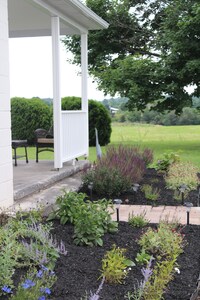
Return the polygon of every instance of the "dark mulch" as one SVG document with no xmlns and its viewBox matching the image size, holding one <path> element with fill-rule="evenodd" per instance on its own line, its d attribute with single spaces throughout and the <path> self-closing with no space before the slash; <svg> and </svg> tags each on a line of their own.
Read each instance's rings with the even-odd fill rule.
<svg viewBox="0 0 200 300">
<path fill-rule="evenodd" d="M 142 205 L 151 205 L 155 206 L 162 205 L 173 206 L 177 206 L 182 205 L 181 201 L 174 199 L 174 191 L 170 189 L 167 189 L 166 186 L 165 179 L 163 174 L 159 174 L 155 169 L 151 168 L 148 168 L 145 173 L 143 179 L 140 183 L 140 187 L 138 191 L 136 192 L 131 191 L 123 194 L 119 196 L 112 196 L 112 199 L 119 198 L 124 202 L 121 204 Z M 145 198 L 144 192 L 141 191 L 141 187 L 145 184 L 147 184 L 153 186 L 153 188 L 158 189 L 160 194 L 158 200 L 152 201 Z M 199 189 L 195 189 L 197 190 L 190 191 L 187 198 L 184 199 L 184 202 L 192 202 L 193 206 L 197 206 L 198 200 L 198 195 Z M 80 191 L 86 193 L 91 199 L 91 194 L 89 190 L 81 187 Z M 92 195 L 92 200 L 96 200 L 99 199 L 99 195 L 98 195 L 93 192 Z"/>
<path fill-rule="evenodd" d="M 70 225 L 61 226 L 58 222 L 54 222 L 54 228 L 53 232 L 59 240 L 62 239 L 65 243 L 68 250 L 67 256 L 61 256 L 56 265 L 55 271 L 58 277 L 58 279 L 53 289 L 53 294 L 51 299 L 62 300 L 79 300 L 85 295 L 86 291 L 96 291 L 100 282 L 98 279 L 100 275 L 101 261 L 104 255 L 105 251 L 109 250 L 115 244 L 120 247 L 127 249 L 126 256 L 135 261 L 136 254 L 139 250 L 137 240 L 140 236 L 143 229 L 138 229 L 130 227 L 127 222 L 120 222 L 118 234 L 106 234 L 103 239 L 104 243 L 103 247 L 78 247 L 74 245 L 72 237 L 74 228 Z M 184 253 L 178 258 L 178 263 L 181 274 L 175 274 L 174 280 L 169 285 L 164 296 L 164 300 L 189 300 L 191 295 L 195 289 L 200 269 L 200 226 L 189 225 L 191 226 L 184 227 L 182 232 L 184 233 L 187 244 L 184 249 Z M 129 291 L 133 291 L 138 282 L 142 279 L 141 271 L 139 266 L 134 266 L 130 272 L 124 283 L 120 285 L 111 285 L 105 284 L 100 294 L 100 299 L 105 300 L 123 300 L 125 294 Z"/>
</svg>

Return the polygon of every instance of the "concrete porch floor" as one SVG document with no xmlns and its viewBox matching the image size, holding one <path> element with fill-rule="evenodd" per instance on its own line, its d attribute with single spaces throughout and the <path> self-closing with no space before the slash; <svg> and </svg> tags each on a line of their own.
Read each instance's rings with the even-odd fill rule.
<svg viewBox="0 0 200 300">
<path fill-rule="evenodd" d="M 80 171 L 88 165 L 88 161 L 79 161 L 72 165 L 72 162 L 65 163 L 63 168 L 58 171 L 54 170 L 53 161 L 41 161 L 38 163 L 31 161 L 27 164 L 23 160 L 19 162 L 17 167 L 13 166 L 14 178 L 14 197 L 15 203 L 13 207 L 15 209 L 19 209 L 25 210 L 37 207 L 41 205 L 45 208 L 47 215 L 59 195 L 63 194 L 63 191 L 74 191 L 78 190 L 81 184 L 81 176 Z M 154 207 L 146 205 L 121 205 L 119 215 L 121 221 L 128 221 L 129 214 L 137 215 L 145 212 L 148 220 L 153 223 L 157 223 L 161 220 L 167 219 L 167 220 L 171 221 L 175 220 L 182 224 L 186 224 L 187 217 L 186 214 L 186 208 L 182 206 L 160 206 Z M 190 214 L 190 224 L 200 225 L 200 207 L 192 207 Z M 116 220 L 116 214 L 114 214 L 112 219 Z"/>
<path fill-rule="evenodd" d="M 41 160 L 38 164 L 34 161 L 30 161 L 26 164 L 24 160 L 19 160 L 17 166 L 13 166 L 14 190 L 14 201 L 20 201 L 26 198 L 31 196 L 35 193 L 41 192 L 46 189 L 54 185 L 79 172 L 88 166 L 89 162 L 85 160 L 75 161 L 73 165 L 72 161 L 64 163 L 63 169 L 55 170 L 54 168 L 53 161 L 49 161 Z"/>
</svg>

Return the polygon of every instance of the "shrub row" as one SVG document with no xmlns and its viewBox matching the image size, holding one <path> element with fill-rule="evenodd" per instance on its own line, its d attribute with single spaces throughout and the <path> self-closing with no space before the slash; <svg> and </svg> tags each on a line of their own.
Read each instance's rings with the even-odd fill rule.
<svg viewBox="0 0 200 300">
<path fill-rule="evenodd" d="M 53 114 L 52 106 L 50 106 L 45 103 L 39 98 L 28 99 L 16 97 L 11 99 L 11 117 L 12 135 L 12 139 L 27 139 L 30 145 L 34 143 L 34 131 L 38 128 L 43 128 L 49 130 L 52 126 L 53 122 L 52 118 Z M 111 130 L 111 119 L 108 112 L 104 106 L 100 103 L 93 100 L 89 100 L 89 142 L 90 146 L 95 146 L 96 142 L 95 135 L 95 126 L 98 130 L 99 140 L 100 145 L 105 145 L 110 142 Z M 81 110 L 81 98 L 77 97 L 66 97 L 62 99 L 62 110 Z"/>
</svg>

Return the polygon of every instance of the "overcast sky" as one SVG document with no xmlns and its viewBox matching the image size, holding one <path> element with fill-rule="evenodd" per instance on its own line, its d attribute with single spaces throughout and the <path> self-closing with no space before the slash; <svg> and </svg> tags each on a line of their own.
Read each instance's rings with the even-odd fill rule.
<svg viewBox="0 0 200 300">
<path fill-rule="evenodd" d="M 37 96 L 41 98 L 52 98 L 53 93 L 52 86 L 52 54 L 51 37 L 41 37 L 37 38 L 12 38 L 9 40 L 10 54 L 10 82 L 11 98 L 16 96 L 21 97 L 31 98 Z M 81 96 L 81 77 L 77 75 L 79 68 L 70 64 L 66 61 L 69 56 L 66 52 L 62 43 L 61 44 L 61 96 Z M 88 85 L 88 99 L 104 100 L 104 96 L 102 92 L 98 91 L 95 83 L 92 83 L 92 79 L 89 78 Z"/>
</svg>

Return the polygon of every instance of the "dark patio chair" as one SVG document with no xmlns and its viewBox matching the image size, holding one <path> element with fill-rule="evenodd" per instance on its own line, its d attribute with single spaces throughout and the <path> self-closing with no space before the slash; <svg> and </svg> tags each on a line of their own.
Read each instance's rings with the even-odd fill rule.
<svg viewBox="0 0 200 300">
<path fill-rule="evenodd" d="M 41 152 L 45 151 L 49 151 L 54 152 L 54 145 L 53 130 L 51 129 L 48 131 L 44 129 L 40 128 L 38 129 L 36 129 L 34 133 L 35 134 L 35 138 L 36 154 L 36 162 L 38 162 L 38 154 Z"/>
</svg>

